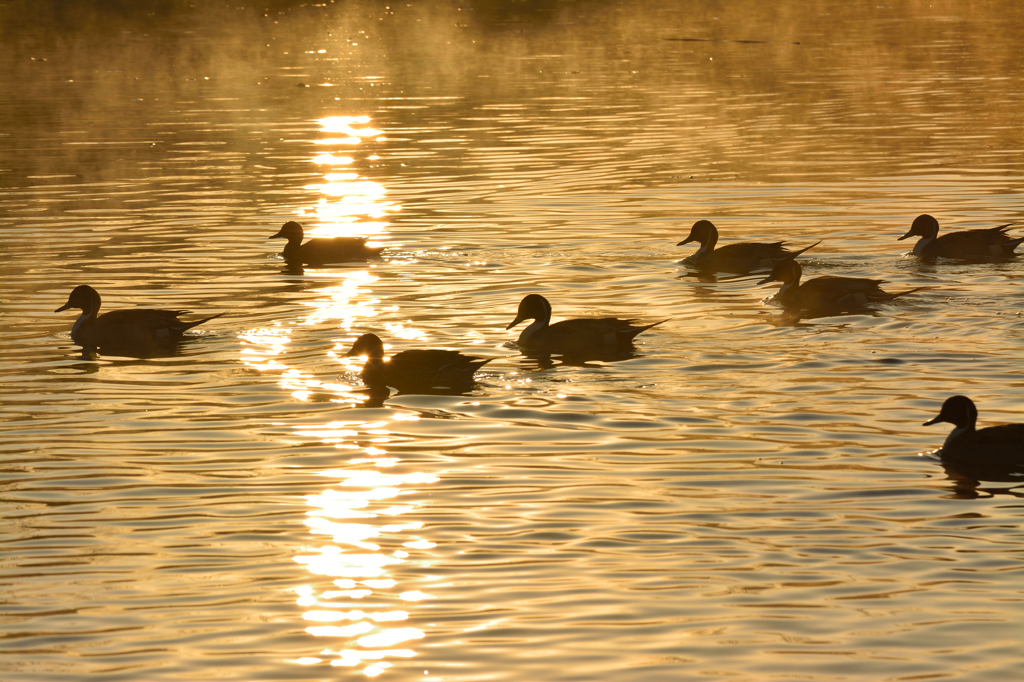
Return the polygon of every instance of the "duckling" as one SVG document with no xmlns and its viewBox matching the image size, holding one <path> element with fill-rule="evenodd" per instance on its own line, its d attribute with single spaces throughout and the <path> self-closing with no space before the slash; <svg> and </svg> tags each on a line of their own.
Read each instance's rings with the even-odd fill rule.
<svg viewBox="0 0 1024 682">
<path fill-rule="evenodd" d="M 524 320 L 535 320 L 520 333 L 517 343 L 521 347 L 528 350 L 574 356 L 599 355 L 605 353 L 626 351 L 630 349 L 634 338 L 642 332 L 668 320 L 664 320 L 643 326 L 633 325 L 634 320 L 615 318 L 591 318 L 563 320 L 550 325 L 552 311 L 550 303 L 541 295 L 529 294 L 519 304 L 516 318 L 505 328 L 509 330 Z"/>
<path fill-rule="evenodd" d="M 396 388 L 400 393 L 461 393 L 472 389 L 475 384 L 474 373 L 493 359 L 464 355 L 457 351 L 437 349 L 411 349 L 400 352 L 385 360 L 383 341 L 376 335 L 368 332 L 356 339 L 346 357 L 365 355 L 367 360 L 360 374 L 365 384 L 372 389 Z"/>
<path fill-rule="evenodd" d="M 792 259 L 786 259 L 776 264 L 770 275 L 758 283 L 762 285 L 774 281 L 783 282 L 776 298 L 786 309 L 812 311 L 835 311 L 856 310 L 871 303 L 884 302 L 919 290 L 924 287 L 893 293 L 886 292 L 879 286 L 886 281 L 873 279 L 836 276 L 824 276 L 815 278 L 801 284 L 802 269 L 799 263 Z"/>
<path fill-rule="evenodd" d="M 1015 256 L 1014 249 L 1024 241 L 1024 237 L 1014 238 L 1005 232 L 1014 223 L 1010 223 L 996 227 L 953 232 L 938 236 L 939 226 L 937 220 L 932 216 L 925 214 L 917 217 L 913 222 L 909 232 L 898 238 L 898 242 L 913 236 L 921 237 L 914 246 L 912 254 L 919 257 L 930 258 L 938 257 L 963 259 L 1008 256 Z"/>
<path fill-rule="evenodd" d="M 940 454 L 943 460 L 975 469 L 1014 471 L 1024 472 L 1024 424 L 1012 423 L 976 429 L 977 409 L 972 400 L 966 396 L 956 395 L 946 399 L 941 408 L 939 415 L 922 425 L 930 425 L 941 422 L 951 423 L 955 427 L 950 433 L 942 447 Z"/>
<path fill-rule="evenodd" d="M 294 221 L 287 221 L 277 233 L 270 238 L 283 238 L 288 240 L 281 254 L 286 261 L 300 262 L 309 265 L 320 265 L 365 260 L 378 257 L 384 247 L 371 248 L 366 246 L 366 237 L 356 237 L 314 238 L 302 244 L 304 233 L 301 225 Z"/>
<path fill-rule="evenodd" d="M 679 262 L 690 264 L 698 270 L 706 272 L 722 272 L 738 274 L 748 274 L 755 270 L 769 269 L 776 263 L 786 258 L 794 258 L 820 243 L 820 241 L 797 251 L 788 251 L 783 241 L 769 243 L 755 242 L 737 242 L 715 249 L 719 235 L 716 227 L 709 220 L 699 220 L 692 226 L 689 236 L 676 245 L 680 246 L 695 241 L 702 245 L 693 255 Z"/>
<path fill-rule="evenodd" d="M 185 310 L 137 309 L 117 310 L 98 315 L 102 300 L 97 291 L 89 285 L 79 285 L 72 291 L 66 303 L 53 312 L 60 312 L 70 308 L 82 309 L 82 313 L 74 323 L 71 334 L 72 340 L 88 351 L 105 348 L 111 350 L 127 351 L 129 355 L 143 357 L 172 349 L 182 338 L 183 332 L 222 315 L 218 314 L 192 322 L 180 321 L 177 316 L 190 312 Z"/>
</svg>

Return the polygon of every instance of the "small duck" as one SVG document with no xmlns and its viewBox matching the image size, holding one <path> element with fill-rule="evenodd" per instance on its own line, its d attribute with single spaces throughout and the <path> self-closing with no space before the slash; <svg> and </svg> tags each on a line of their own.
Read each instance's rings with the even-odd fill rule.
<svg viewBox="0 0 1024 682">
<path fill-rule="evenodd" d="M 475 384 L 474 373 L 493 359 L 464 355 L 457 351 L 437 349 L 413 349 L 400 352 L 385 360 L 383 342 L 376 334 L 368 333 L 358 337 L 344 357 L 365 355 L 367 359 L 360 375 L 366 385 L 372 389 L 396 388 L 400 393 L 461 393 L 472 389 Z"/>
<path fill-rule="evenodd" d="M 873 279 L 836 276 L 821 276 L 800 284 L 802 269 L 799 263 L 792 259 L 787 259 L 776 264 L 770 275 L 758 283 L 762 285 L 774 281 L 783 282 L 776 298 L 784 308 L 791 310 L 820 311 L 839 311 L 860 309 L 869 304 L 888 301 L 921 289 L 921 287 L 894 293 L 885 292 L 880 286 L 886 281 Z"/>
<path fill-rule="evenodd" d="M 1014 249 L 1024 241 L 1024 237 L 1013 238 L 1005 232 L 1013 223 L 1003 225 L 996 227 L 953 232 L 938 236 L 939 226 L 937 220 L 932 216 L 925 214 L 915 218 L 909 231 L 898 239 L 898 241 L 914 236 L 921 237 L 914 246 L 912 254 L 919 257 L 930 258 L 940 257 L 961 259 L 1003 257 L 1015 256 Z"/>
<path fill-rule="evenodd" d="M 689 236 L 676 245 L 680 246 L 695 241 L 701 244 L 700 248 L 692 255 L 680 262 L 691 265 L 698 270 L 706 272 L 723 272 L 737 274 L 748 274 L 753 271 L 772 268 L 775 263 L 787 258 L 794 258 L 820 243 L 820 241 L 795 252 L 787 250 L 783 241 L 769 243 L 757 242 L 743 242 L 728 244 L 720 248 L 715 248 L 719 237 L 717 228 L 708 220 L 699 220 L 692 226 Z"/>
<path fill-rule="evenodd" d="M 66 303 L 53 312 L 59 312 L 72 308 L 82 309 L 82 313 L 74 323 L 71 334 L 72 340 L 88 351 L 104 348 L 110 350 L 126 351 L 128 355 L 143 357 L 170 350 L 181 340 L 184 332 L 191 328 L 218 317 L 223 313 L 191 322 L 179 321 L 178 316 L 190 312 L 186 310 L 136 309 L 116 310 L 99 315 L 101 299 L 97 291 L 89 285 L 79 285 L 72 291 Z"/>
<path fill-rule="evenodd" d="M 366 246 L 366 237 L 356 237 L 314 238 L 302 244 L 304 233 L 301 225 L 294 221 L 287 221 L 278 232 L 270 238 L 283 238 L 288 240 L 281 254 L 286 261 L 300 262 L 307 265 L 321 265 L 366 260 L 378 257 L 383 250 L 383 247 L 373 248 Z"/>
<path fill-rule="evenodd" d="M 519 304 L 516 318 L 505 329 L 509 329 L 526 320 L 535 320 L 521 332 L 517 342 L 523 349 L 546 353 L 553 353 L 570 356 L 584 356 L 627 351 L 632 347 L 633 339 L 642 332 L 666 321 L 640 326 L 634 325 L 632 319 L 606 318 L 569 319 L 550 324 L 552 312 L 550 303 L 541 295 L 529 294 Z"/>
<path fill-rule="evenodd" d="M 1024 472 L 1024 424 L 1017 423 L 1005 424 L 976 429 L 977 409 L 972 400 L 966 396 L 956 395 L 946 399 L 941 408 L 939 415 L 922 425 L 930 425 L 941 422 L 951 423 L 955 427 L 950 433 L 941 449 L 940 454 L 943 460 L 964 466 L 967 470 L 981 468 L 988 471 L 995 470 Z"/>
</svg>

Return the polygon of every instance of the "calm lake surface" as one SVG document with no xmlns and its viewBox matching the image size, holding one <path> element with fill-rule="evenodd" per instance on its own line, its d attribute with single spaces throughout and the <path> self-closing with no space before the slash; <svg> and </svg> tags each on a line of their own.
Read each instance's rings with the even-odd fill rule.
<svg viewBox="0 0 1024 682">
<path fill-rule="evenodd" d="M 1012 482 L 967 481 L 928 454 L 944 442 L 948 425 L 923 427 L 950 394 L 971 395 L 984 425 L 1024 419 L 1024 257 L 989 263 L 921 262 L 898 239 L 918 214 L 934 214 L 944 231 L 1016 223 L 1011 233 L 1024 236 L 1024 2 L 525 2 L 123 3 L 123 13 L 94 3 L 14 1 L 0 5 L 0 351 L 3 371 L 0 668 L 4 680 L 442 680 L 446 681 L 949 680 L 1006 682 L 1024 677 L 1024 488 Z M 696 249 L 676 246 L 697 219 L 712 219 L 726 243 L 743 239 L 819 245 L 802 257 L 805 273 L 885 278 L 889 290 L 930 287 L 866 314 L 788 320 L 755 275 L 696 278 L 677 262 Z M 170 358 L 86 357 L 69 336 L 77 311 L 54 314 L 78 283 L 96 287 L 107 310 L 153 306 L 215 315 Z M 631 359 L 573 365 L 523 356 L 507 326 L 526 293 L 548 296 L 557 319 L 601 314 L 669 321 L 643 334 Z M 362 332 L 377 332 L 392 349 L 451 348 L 492 359 L 468 396 L 395 395 L 375 407 L 363 402 L 358 360 L 343 353 Z M 387 247 L 382 260 L 331 267 L 288 268 L 270 237 L 288 219 L 304 223 L 310 236 L 361 235 Z"/>
</svg>

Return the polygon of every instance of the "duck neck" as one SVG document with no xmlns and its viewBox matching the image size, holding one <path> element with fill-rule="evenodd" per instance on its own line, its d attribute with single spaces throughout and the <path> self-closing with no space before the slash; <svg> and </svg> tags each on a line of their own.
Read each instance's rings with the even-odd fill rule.
<svg viewBox="0 0 1024 682">
<path fill-rule="evenodd" d="M 86 305 L 82 308 L 82 312 L 73 325 L 71 334 L 73 339 L 78 335 L 84 324 L 97 318 L 101 302 L 98 295 L 90 297 Z"/>
<path fill-rule="evenodd" d="M 524 341 L 530 338 L 537 333 L 548 327 L 551 319 L 552 311 L 549 303 L 546 299 L 542 299 L 541 305 L 537 315 L 532 323 L 526 327 L 520 335 L 519 340 Z"/>
<path fill-rule="evenodd" d="M 715 248 L 717 241 L 717 235 L 712 233 L 705 236 L 704 240 L 700 242 L 700 246 L 693 256 L 694 260 L 699 260 L 704 257 L 708 256 Z"/>
<path fill-rule="evenodd" d="M 925 249 L 934 239 L 933 237 L 922 236 L 915 244 L 912 253 L 916 256 L 922 256 Z"/>
</svg>

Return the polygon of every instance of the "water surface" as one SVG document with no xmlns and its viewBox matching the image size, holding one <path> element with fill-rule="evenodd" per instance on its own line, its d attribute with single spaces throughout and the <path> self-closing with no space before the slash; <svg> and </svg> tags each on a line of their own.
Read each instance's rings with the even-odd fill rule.
<svg viewBox="0 0 1024 682">
<path fill-rule="evenodd" d="M 971 395 L 985 424 L 1024 420 L 1022 259 L 983 263 L 920 262 L 898 238 L 921 212 L 935 215 L 945 231 L 1024 221 L 1024 126 L 1020 50 L 1024 6 L 1010 0 L 985 4 L 705 3 L 344 4 L 195 7 L 160 2 L 126 15 L 73 3 L 9 3 L 1 10 L 0 124 L 0 351 L 3 361 L 3 660 L 4 680 L 330 680 L 381 676 L 393 680 L 1007 680 L 1021 677 L 1024 618 L 1022 504 L 1015 483 L 963 480 L 926 454 L 943 443 L 946 426 L 921 427 L 952 393 Z M 724 240 L 824 241 L 803 257 L 805 273 L 885 278 L 889 289 L 930 288 L 868 313 L 793 321 L 782 315 L 756 277 L 696 278 L 676 263 L 692 249 L 675 246 L 698 218 L 715 221 Z M 74 313 L 53 313 L 82 282 L 101 292 L 105 310 L 143 306 L 219 313 L 169 358 L 88 357 L 69 339 Z M 521 354 L 506 327 L 527 292 L 548 296 L 558 319 L 592 314 L 670 320 L 639 337 L 636 356 L 619 362 L 549 363 Z M 342 355 L 367 330 L 398 350 L 440 346 L 492 358 L 470 396 L 393 396 L 377 407 L 363 403 L 357 362 Z M 361 235 L 387 247 L 382 260 L 319 268 L 288 267 L 269 238 L 285 220 L 300 220 L 312 236 Z"/>
</svg>

